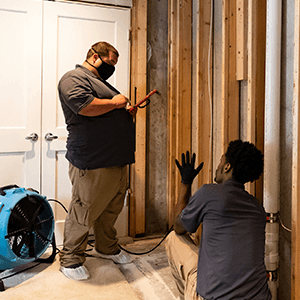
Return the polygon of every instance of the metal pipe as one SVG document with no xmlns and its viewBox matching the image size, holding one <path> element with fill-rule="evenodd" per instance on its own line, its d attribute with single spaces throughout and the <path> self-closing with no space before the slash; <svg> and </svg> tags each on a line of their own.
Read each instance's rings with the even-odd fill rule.
<svg viewBox="0 0 300 300">
<path fill-rule="evenodd" d="M 280 201 L 279 202 L 280 188 L 280 127 L 280 85 L 281 63 L 281 36 L 282 0 L 267 0 L 267 30 L 266 53 L 266 78 L 265 101 L 265 115 L 264 164 L 264 206 L 267 213 L 273 215 L 277 215 L 279 211 Z M 266 249 L 265 260 L 267 271 L 277 273 L 279 257 L 278 252 L 279 230 L 279 224 L 276 220 L 275 222 L 268 222 L 266 228 Z M 273 300 L 277 300 L 277 276 L 271 277 L 275 279 L 269 281 L 269 286 L 271 290 Z"/>
</svg>

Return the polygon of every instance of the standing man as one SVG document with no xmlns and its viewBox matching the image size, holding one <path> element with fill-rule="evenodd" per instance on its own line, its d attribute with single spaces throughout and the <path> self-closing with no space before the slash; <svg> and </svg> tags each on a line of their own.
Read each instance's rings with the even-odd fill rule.
<svg viewBox="0 0 300 300">
<path fill-rule="evenodd" d="M 67 72 L 60 80 L 58 86 L 59 95 L 68 131 L 67 148 L 66 158 L 69 162 L 69 175 L 72 185 L 72 199 L 65 223 L 63 248 L 60 254 L 61 271 L 67 277 L 74 280 L 84 280 L 89 278 L 89 273 L 84 265 L 85 259 L 84 253 L 87 246 L 89 230 L 93 226 L 95 237 L 95 247 L 92 252 L 94 256 L 112 260 L 116 263 L 126 264 L 131 262 L 131 257 L 119 249 L 114 224 L 123 207 L 127 184 L 127 165 L 134 163 L 135 137 L 133 118 L 137 110 L 129 114 L 130 104 L 129 100 L 106 81 L 114 72 L 120 54 L 113 46 L 106 42 L 98 42 L 89 49 L 84 63 L 76 66 L 75 70 Z"/>
<path fill-rule="evenodd" d="M 182 165 L 176 160 L 182 178 L 178 200 L 175 210 L 177 216 L 174 226 L 175 231 L 168 238 L 166 247 L 171 267 L 182 299 L 227 300 L 243 300 L 247 299 L 260 300 L 271 300 L 271 295 L 267 281 L 266 270 L 264 262 L 266 214 L 263 208 L 254 197 L 245 191 L 244 184 L 258 179 L 263 170 L 263 155 L 253 144 L 238 140 L 230 142 L 226 153 L 222 157 L 216 172 L 215 180 L 217 184 L 204 184 L 190 199 L 191 185 L 193 180 L 202 168 L 202 164 L 196 169 L 194 168 L 195 158 L 195 153 L 190 161 L 188 151 L 186 157 L 182 153 Z M 194 233 L 202 222 L 202 234 L 199 250 L 185 233 L 187 232 Z"/>
</svg>

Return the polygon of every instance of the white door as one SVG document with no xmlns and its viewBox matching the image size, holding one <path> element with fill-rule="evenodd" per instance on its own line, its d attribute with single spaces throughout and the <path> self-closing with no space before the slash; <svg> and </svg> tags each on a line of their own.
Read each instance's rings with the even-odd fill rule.
<svg viewBox="0 0 300 300">
<path fill-rule="evenodd" d="M 68 176 L 68 163 L 65 158 L 67 133 L 59 99 L 57 91 L 57 84 L 62 75 L 69 70 L 74 69 L 76 64 L 83 64 L 88 50 L 97 41 L 107 41 L 116 47 L 121 54 L 117 65 L 115 74 L 108 81 L 124 94 L 128 96 L 129 86 L 129 68 L 129 41 L 130 11 L 126 9 L 121 9 L 66 3 L 44 2 L 43 60 L 42 123 L 42 193 L 48 197 L 58 199 L 67 207 L 69 207 L 71 187 Z M 59 243 L 65 218 L 65 212 L 57 203 L 54 208 L 57 227 L 56 236 Z M 119 218 L 117 229 L 119 237 L 127 235 L 127 207 L 124 207 L 123 211 Z M 45 136 L 48 132 L 57 137 L 51 141 L 46 141 Z"/>
<path fill-rule="evenodd" d="M 113 8 L 77 4 L 30 0 L 0 0 L 0 35 L 1 39 L 0 56 L 1 67 L 0 78 L 0 187 L 6 185 L 15 183 L 23 187 L 31 187 L 38 190 L 49 199 L 53 198 L 59 200 L 68 208 L 71 196 L 71 187 L 68 176 L 68 163 L 65 158 L 67 133 L 57 91 L 57 84 L 62 75 L 84 61 L 89 47 L 100 40 L 107 41 L 116 47 L 121 54 L 114 74 L 108 81 L 124 94 L 128 96 L 129 92 L 129 37 L 130 15 L 129 9 Z M 65 213 L 60 206 L 51 204 L 55 214 L 57 243 L 61 243 L 62 230 L 65 217 Z M 119 236 L 126 236 L 128 225 L 128 210 L 125 206 L 117 222 L 117 231 Z M 51 141 L 44 138 L 48 132 L 57 138 Z M 33 133 L 39 137 L 36 141 L 27 139 Z"/>
<path fill-rule="evenodd" d="M 42 2 L 37 1 L 11 0 L 2 1 L 0 3 L 0 37 L 1 41 L 0 54 L 0 167 L 0 186 L 12 184 L 16 184 L 23 187 L 30 187 L 40 190 L 40 152 L 41 138 L 40 133 L 41 125 L 41 60 L 42 38 Z M 32 134 L 36 134 L 38 138 L 37 141 L 26 139 Z"/>
</svg>

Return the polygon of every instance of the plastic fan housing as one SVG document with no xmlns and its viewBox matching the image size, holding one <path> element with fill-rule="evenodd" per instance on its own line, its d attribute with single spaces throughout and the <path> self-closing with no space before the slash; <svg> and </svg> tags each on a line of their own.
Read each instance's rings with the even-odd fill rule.
<svg viewBox="0 0 300 300">
<path fill-rule="evenodd" d="M 35 260 L 43 254 L 47 249 L 52 240 L 54 229 L 54 218 L 52 209 L 45 197 L 38 194 L 38 193 L 21 188 L 14 188 L 5 191 L 4 195 L 0 195 L 0 270 L 4 270 L 13 268 L 21 264 L 24 264 Z"/>
</svg>

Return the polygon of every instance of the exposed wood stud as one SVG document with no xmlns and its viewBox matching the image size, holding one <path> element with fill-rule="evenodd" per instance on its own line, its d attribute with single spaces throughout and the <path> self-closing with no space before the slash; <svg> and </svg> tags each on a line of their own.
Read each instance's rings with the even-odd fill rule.
<svg viewBox="0 0 300 300">
<path fill-rule="evenodd" d="M 168 127 L 168 150 L 169 154 L 168 161 L 168 217 L 169 223 L 172 223 L 174 218 L 174 209 L 179 182 L 179 178 L 177 169 L 174 163 L 175 158 L 180 159 L 181 153 L 191 149 L 191 90 L 192 74 L 191 70 L 192 48 L 192 40 L 191 36 L 192 30 L 192 0 L 183 1 L 177 0 L 169 0 L 169 79 L 168 104 L 169 108 Z"/>
<path fill-rule="evenodd" d="M 145 233 L 145 211 L 146 167 L 146 109 L 140 109 L 137 114 L 136 119 L 136 163 L 131 167 L 132 173 L 131 179 L 132 183 L 132 193 L 130 199 L 130 220 L 129 233 L 131 236 L 142 235 Z M 135 0 L 133 3 L 131 21 L 132 19 L 132 32 L 131 36 L 132 40 L 131 49 L 131 53 L 132 57 L 131 62 L 131 98 L 133 99 L 135 92 L 135 88 L 137 88 L 137 100 L 145 97 L 147 93 L 146 87 L 147 79 L 146 75 L 147 69 L 147 0 Z"/>
<path fill-rule="evenodd" d="M 199 42 L 198 43 L 197 53 L 198 57 L 197 68 L 197 91 L 198 111 L 197 119 L 198 127 L 198 154 L 197 152 L 198 162 L 205 161 L 203 169 L 198 176 L 198 186 L 212 182 L 212 125 L 212 111 L 213 107 L 212 90 L 212 46 L 209 45 L 210 39 L 210 26 L 214 26 L 211 23 L 211 0 L 208 0 L 199 2 L 198 28 L 199 32 L 198 37 Z M 210 49 L 210 55 L 208 54 Z"/>
<path fill-rule="evenodd" d="M 300 32 L 300 0 L 295 0 L 295 17 L 294 60 L 294 85 L 293 108 L 293 148 L 292 183 L 292 247 L 291 288 L 291 300 L 295 300 L 300 299 L 300 206 L 299 202 L 300 192 L 300 124 L 299 120 L 300 114 L 300 104 L 299 100 L 300 94 Z"/>
<path fill-rule="evenodd" d="M 222 142 L 221 140 L 223 154 L 226 150 L 229 142 L 239 138 L 239 112 L 240 108 L 239 99 L 239 84 L 236 78 L 236 1 L 223 0 L 222 17 L 222 130 Z"/>
<path fill-rule="evenodd" d="M 265 87 L 265 68 L 266 34 L 266 0 L 259 1 L 255 0 L 248 0 L 248 72 L 247 103 L 247 140 L 253 143 L 262 151 L 264 146 L 264 109 Z M 263 179 L 262 177 L 254 183 L 248 183 L 246 186 L 248 192 L 256 196 L 262 204 L 263 192 Z"/>
<path fill-rule="evenodd" d="M 239 80 L 246 80 L 247 78 L 247 23 L 247 8 L 248 10 L 247 4 L 248 0 L 236 0 L 236 27 L 237 41 L 236 52 L 237 50 L 236 59 L 237 59 L 236 66 L 237 67 L 236 72 L 236 79 Z"/>
</svg>

